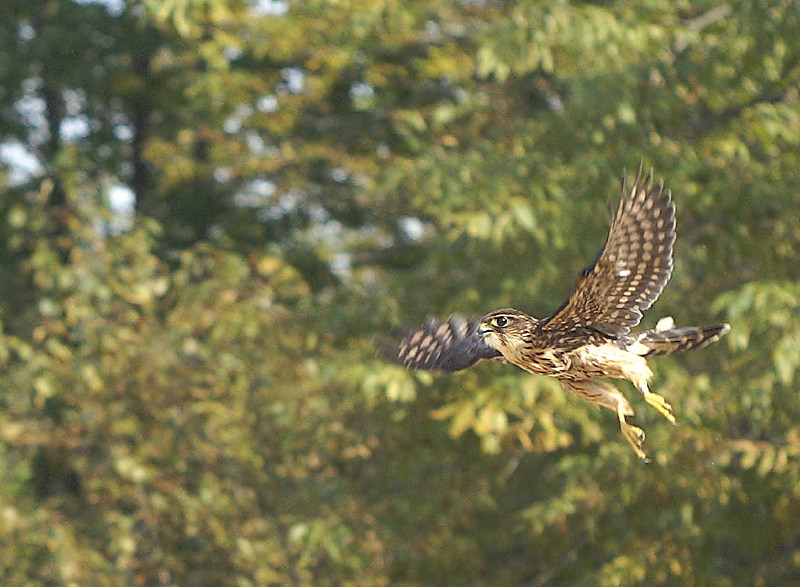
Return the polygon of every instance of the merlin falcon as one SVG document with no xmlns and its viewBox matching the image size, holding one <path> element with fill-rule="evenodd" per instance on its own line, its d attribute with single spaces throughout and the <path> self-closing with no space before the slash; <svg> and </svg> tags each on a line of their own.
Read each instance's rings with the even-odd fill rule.
<svg viewBox="0 0 800 587">
<path fill-rule="evenodd" d="M 640 459 L 648 460 L 643 449 L 644 433 L 642 429 L 627 421 L 634 411 L 625 396 L 612 384 L 599 378 L 627 379 L 636 387 L 646 401 L 670 422 L 676 423 L 671 406 L 663 397 L 649 390 L 648 383 L 652 375 L 646 358 L 700 348 L 716 341 L 729 332 L 729 324 L 705 326 L 675 327 L 672 317 L 662 318 L 653 329 L 635 333 L 630 330 L 641 322 L 642 315 L 657 299 L 671 276 L 675 234 L 675 208 L 670 191 L 664 189 L 663 180 L 654 184 L 652 170 L 643 178 L 641 168 L 630 191 L 623 177 L 621 199 L 612 219 L 606 242 L 594 261 L 580 273 L 571 295 L 551 316 L 540 320 L 516 309 L 495 310 L 476 320 L 453 315 L 444 323 L 430 318 L 422 328 L 396 331 L 393 337 L 378 341 L 379 351 L 389 359 L 411 369 L 451 372 L 462 370 L 484 359 L 498 359 L 532 373 L 557 379 L 565 389 L 594 404 L 613 410 L 617 415 L 622 433 Z"/>
</svg>

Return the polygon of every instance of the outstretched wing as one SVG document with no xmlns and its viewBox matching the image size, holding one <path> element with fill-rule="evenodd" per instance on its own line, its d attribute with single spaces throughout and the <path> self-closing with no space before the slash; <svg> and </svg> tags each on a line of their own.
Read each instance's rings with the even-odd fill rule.
<svg viewBox="0 0 800 587">
<path fill-rule="evenodd" d="M 487 345 L 477 332 L 479 319 L 467 319 L 454 314 L 443 324 L 434 319 L 429 319 L 421 330 L 404 329 L 398 336 L 392 339 L 382 339 L 377 342 L 378 351 L 385 357 L 408 368 L 451 372 L 464 369 L 483 359 L 490 359 L 500 357 L 500 352 Z"/>
<path fill-rule="evenodd" d="M 552 316 L 541 323 L 540 328 L 547 330 L 570 331 L 586 326 L 612 336 L 622 336 L 641 321 L 643 311 L 649 308 L 660 294 L 669 279 L 672 269 L 672 253 L 675 236 L 675 210 L 670 191 L 664 189 L 663 182 L 653 183 L 652 169 L 643 180 L 641 167 L 629 196 L 624 177 L 622 185 L 622 196 L 605 244 L 593 263 L 581 272 L 571 296 Z"/>
</svg>

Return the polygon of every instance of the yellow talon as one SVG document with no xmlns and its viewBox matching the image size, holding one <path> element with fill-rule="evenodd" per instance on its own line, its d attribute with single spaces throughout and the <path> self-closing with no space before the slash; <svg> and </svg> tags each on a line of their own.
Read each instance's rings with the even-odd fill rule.
<svg viewBox="0 0 800 587">
<path fill-rule="evenodd" d="M 623 435 L 629 443 L 638 457 L 644 461 L 649 462 L 648 458 L 642 447 L 645 437 L 644 431 L 638 427 L 630 424 L 623 420 L 620 420 L 620 424 Z"/>
<path fill-rule="evenodd" d="M 649 391 L 643 394 L 646 402 L 655 408 L 664 417 L 673 424 L 676 424 L 676 420 L 671 406 L 663 397 L 658 394 Z"/>
</svg>

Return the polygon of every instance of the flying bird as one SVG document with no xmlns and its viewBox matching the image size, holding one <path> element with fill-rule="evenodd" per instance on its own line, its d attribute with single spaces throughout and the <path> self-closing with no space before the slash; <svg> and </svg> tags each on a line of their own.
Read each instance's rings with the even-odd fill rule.
<svg viewBox="0 0 800 587">
<path fill-rule="evenodd" d="M 653 329 L 635 333 L 630 330 L 639 324 L 643 314 L 656 300 L 669 280 L 673 265 L 673 246 L 676 234 L 675 208 L 670 191 L 664 189 L 663 180 L 653 184 L 652 170 L 643 178 L 641 168 L 630 191 L 623 176 L 621 199 L 612 219 L 606 242 L 592 263 L 581 272 L 569 298 L 549 317 L 540 319 L 510 308 L 493 311 L 478 319 L 452 315 L 445 323 L 430 318 L 421 329 L 403 329 L 378 342 L 378 349 L 385 357 L 408 368 L 448 372 L 463 370 L 484 359 L 498 359 L 532 373 L 557 379 L 565 389 L 594 404 L 613 410 L 617 415 L 622 433 L 640 459 L 648 460 L 643 447 L 644 431 L 627 420 L 634 413 L 631 405 L 617 387 L 601 378 L 625 379 L 633 383 L 646 401 L 671 423 L 675 423 L 672 407 L 661 395 L 650 391 L 648 384 L 653 375 L 646 358 L 701 348 L 716 341 L 729 332 L 730 325 L 676 327 L 671 317 L 662 318 Z"/>
</svg>

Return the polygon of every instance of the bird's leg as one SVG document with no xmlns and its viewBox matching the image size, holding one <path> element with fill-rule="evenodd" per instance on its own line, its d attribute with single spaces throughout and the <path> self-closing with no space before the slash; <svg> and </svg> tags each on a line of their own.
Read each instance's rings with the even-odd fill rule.
<svg viewBox="0 0 800 587">
<path fill-rule="evenodd" d="M 621 402 L 618 403 L 617 412 L 622 433 L 625 438 L 629 443 L 638 457 L 644 461 L 649 462 L 648 458 L 642 447 L 646 435 L 642 429 L 627 422 L 624 409 L 624 404 Z"/>
<path fill-rule="evenodd" d="M 608 382 L 588 379 L 582 380 L 569 380 L 565 379 L 560 382 L 566 389 L 582 398 L 595 404 L 612 410 L 617 413 L 623 435 L 630 444 L 638 457 L 647 462 L 649 461 L 642 447 L 645 435 L 642 429 L 627 422 L 625 417 L 633 415 L 633 411 L 629 403 L 619 390 Z"/>
<path fill-rule="evenodd" d="M 664 417 L 673 424 L 676 424 L 676 419 L 673 413 L 671 405 L 660 395 L 649 391 L 648 387 L 646 382 L 642 382 L 636 386 L 642 394 L 646 402 L 652 406 Z"/>
</svg>

